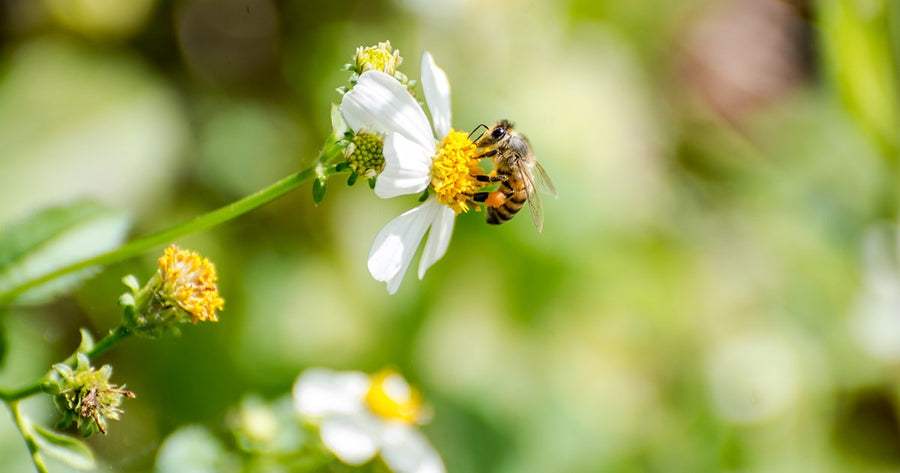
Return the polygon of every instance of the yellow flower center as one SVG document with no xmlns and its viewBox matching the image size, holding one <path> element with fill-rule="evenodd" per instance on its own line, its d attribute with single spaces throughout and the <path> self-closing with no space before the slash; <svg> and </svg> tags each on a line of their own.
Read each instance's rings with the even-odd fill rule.
<svg viewBox="0 0 900 473">
<path fill-rule="evenodd" d="M 384 369 L 373 375 L 370 387 L 365 397 L 365 401 L 371 411 L 376 415 L 385 419 L 398 420 L 409 423 L 423 422 L 426 416 L 420 393 L 416 390 L 410 387 L 400 374 L 391 369 Z"/>
<path fill-rule="evenodd" d="M 440 202 L 454 210 L 457 214 L 466 212 L 470 209 L 469 205 L 472 195 L 484 185 L 476 179 L 477 175 L 484 174 L 484 170 L 478 166 L 478 161 L 475 157 L 477 149 L 466 133 L 461 131 L 452 130 L 440 143 L 432 165 L 432 186 Z"/>
<path fill-rule="evenodd" d="M 356 56 L 357 68 L 359 73 L 370 70 L 378 70 L 393 75 L 398 67 L 402 62 L 399 50 L 393 50 L 389 41 L 379 43 L 375 46 L 357 48 Z"/>
<path fill-rule="evenodd" d="M 222 309 L 224 305 L 224 299 L 219 295 L 216 284 L 217 278 L 215 266 L 208 259 L 200 257 L 197 253 L 181 249 L 173 245 L 166 249 L 163 256 L 158 259 L 159 270 L 163 281 L 163 290 L 166 296 L 171 299 L 180 307 L 191 314 L 193 323 L 200 321 L 218 321 L 216 311 Z"/>
</svg>

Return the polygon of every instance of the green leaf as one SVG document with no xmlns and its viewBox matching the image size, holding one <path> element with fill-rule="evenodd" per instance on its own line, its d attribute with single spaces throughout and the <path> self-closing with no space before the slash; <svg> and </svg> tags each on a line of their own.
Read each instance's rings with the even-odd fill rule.
<svg viewBox="0 0 900 473">
<path fill-rule="evenodd" d="M 71 264 L 100 254 L 119 246 L 124 239 L 129 225 L 129 219 L 122 214 L 108 209 L 92 202 L 79 202 L 68 206 L 46 209 L 0 232 L 0 301 L 33 304 L 46 301 L 59 294 L 69 290 L 98 271 L 97 267 L 88 268 L 60 277 L 16 295 L 16 288 Z"/>
<path fill-rule="evenodd" d="M 91 470 L 95 469 L 97 465 L 92 452 L 88 446 L 76 438 L 46 429 L 38 425 L 31 424 L 34 435 L 34 439 L 41 453 L 60 461 L 74 468 L 82 470 Z"/>
<path fill-rule="evenodd" d="M 314 203 L 317 204 L 323 200 L 326 190 L 326 186 L 327 180 L 323 178 L 319 178 L 313 181 L 312 190 Z"/>
<path fill-rule="evenodd" d="M 900 147 L 897 137 L 900 126 L 900 114 L 898 110 L 897 77 L 891 50 L 890 24 L 893 1 L 879 0 L 864 2 L 853 0 L 833 0 L 822 4 L 819 13 L 819 26 L 822 32 L 822 43 L 826 68 L 844 104 L 865 133 L 878 145 L 889 159 L 895 159 L 896 150 Z"/>
</svg>

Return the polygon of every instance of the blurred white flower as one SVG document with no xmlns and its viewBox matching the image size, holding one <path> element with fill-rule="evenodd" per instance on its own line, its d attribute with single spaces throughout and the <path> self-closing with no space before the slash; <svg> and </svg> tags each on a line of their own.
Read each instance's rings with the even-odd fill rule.
<svg viewBox="0 0 900 473">
<path fill-rule="evenodd" d="M 360 465 L 368 462 L 379 453 L 389 468 L 396 473 L 445 473 L 445 468 L 439 455 L 419 430 L 417 424 L 424 422 L 428 416 L 418 392 L 410 387 L 403 377 L 391 370 L 384 370 L 371 376 L 358 372 L 336 372 L 325 369 L 315 368 L 304 371 L 294 384 L 293 393 L 295 407 L 304 418 L 317 424 L 323 444 L 341 461 L 350 465 Z"/>
<path fill-rule="evenodd" d="M 722 341 L 708 356 L 707 374 L 713 405 L 720 416 L 729 421 L 741 424 L 750 424 L 764 422 L 784 413 L 796 401 L 800 386 L 800 373 L 797 355 L 788 343 L 775 334 L 765 333 L 745 333 Z"/>
<path fill-rule="evenodd" d="M 850 328 L 861 348 L 872 357 L 881 361 L 895 363 L 900 362 L 900 265 L 897 260 L 900 253 L 900 233 L 896 226 L 878 226 L 868 230 L 863 243 L 863 287 L 858 296 L 850 318 Z"/>
<path fill-rule="evenodd" d="M 375 237 L 368 259 L 368 269 L 376 280 L 386 282 L 389 294 L 396 292 L 425 233 L 431 228 L 419 265 L 418 274 L 420 280 L 429 267 L 444 255 L 448 247 L 456 215 L 469 210 L 469 199 L 482 185 L 474 176 L 483 173 L 474 159 L 476 148 L 465 132 L 451 130 L 450 87 L 446 74 L 435 64 L 430 54 L 426 52 L 422 57 L 421 82 L 427 104 L 432 116 L 434 134 L 422 108 L 404 85 L 388 74 L 375 70 L 364 72 L 354 87 L 342 98 L 341 111 L 352 131 L 371 130 L 384 136 L 384 168 L 377 178 L 375 193 L 382 198 L 421 193 L 430 187 L 436 193 L 421 205 L 402 214 L 388 223 Z"/>
</svg>

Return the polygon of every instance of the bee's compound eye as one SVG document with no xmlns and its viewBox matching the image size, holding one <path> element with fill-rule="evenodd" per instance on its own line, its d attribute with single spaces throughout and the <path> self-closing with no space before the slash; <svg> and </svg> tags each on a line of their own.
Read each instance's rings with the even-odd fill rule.
<svg viewBox="0 0 900 473">
<path fill-rule="evenodd" d="M 503 127 L 497 127 L 492 131 L 491 135 L 494 139 L 498 139 L 504 136 L 507 130 Z"/>
</svg>

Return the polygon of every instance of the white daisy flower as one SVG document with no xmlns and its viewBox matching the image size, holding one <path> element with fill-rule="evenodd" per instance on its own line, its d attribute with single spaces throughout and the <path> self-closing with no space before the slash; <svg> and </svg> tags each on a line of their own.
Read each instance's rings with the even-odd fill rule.
<svg viewBox="0 0 900 473">
<path fill-rule="evenodd" d="M 368 71 L 362 74 L 353 89 L 343 96 L 341 111 L 351 129 L 373 131 L 384 136 L 384 168 L 377 178 L 375 194 L 384 199 L 407 194 L 420 194 L 430 186 L 435 193 L 421 205 L 402 214 L 388 223 L 377 235 L 370 250 L 367 266 L 375 280 L 386 282 L 389 294 L 396 292 L 425 233 L 431 228 L 418 268 L 420 280 L 429 267 L 445 254 L 451 236 L 456 215 L 469 210 L 470 197 L 483 186 L 474 176 L 483 173 L 475 159 L 476 148 L 465 132 L 451 129 L 450 88 L 446 74 L 436 66 L 430 54 L 426 52 L 422 59 L 421 82 L 427 104 L 432 116 L 433 131 L 422 108 L 404 85 L 388 74 L 378 71 Z"/>
<path fill-rule="evenodd" d="M 384 370 L 372 376 L 359 372 L 338 372 L 316 368 L 307 370 L 298 378 L 293 387 L 293 396 L 296 409 L 306 419 L 318 424 L 322 443 L 341 461 L 349 465 L 363 465 L 379 454 L 390 469 L 398 473 L 445 473 L 445 468 L 439 455 L 416 426 L 427 418 L 419 393 L 410 387 L 403 377 L 391 370 Z"/>
</svg>

